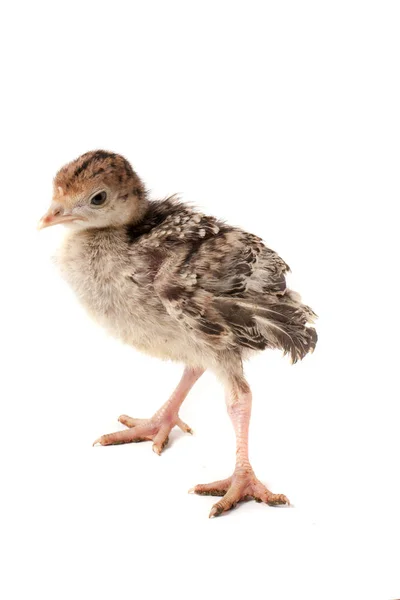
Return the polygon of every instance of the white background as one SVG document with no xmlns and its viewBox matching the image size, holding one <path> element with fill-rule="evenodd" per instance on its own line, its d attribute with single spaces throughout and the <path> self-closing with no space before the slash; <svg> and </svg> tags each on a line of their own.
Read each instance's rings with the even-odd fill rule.
<svg viewBox="0 0 400 600">
<path fill-rule="evenodd" d="M 235 598 L 376 600 L 400 598 L 399 389 L 398 229 L 400 120 L 400 23 L 398 2 L 81 2 L 10 2 L 1 18 L 1 349 L 1 521 L 1 596 L 6 599 L 211 598 Z M 287 494 L 295 507 L 284 509 L 249 503 L 216 520 L 206 518 L 214 499 L 187 495 L 190 486 L 230 475 L 234 462 L 234 438 L 219 383 L 209 374 L 199 381 L 180 412 L 196 433 L 193 437 L 175 431 L 169 448 L 159 459 L 146 444 L 91 448 L 94 438 L 118 428 L 117 415 L 150 416 L 178 383 L 181 367 L 145 357 L 109 338 L 88 319 L 52 266 L 51 256 L 63 233 L 55 228 L 39 234 L 34 227 L 51 200 L 52 176 L 66 162 L 96 147 L 126 154 L 155 197 L 178 192 L 207 211 L 262 236 L 293 268 L 291 283 L 320 316 L 318 351 L 293 368 L 278 352 L 263 353 L 246 366 L 254 397 L 250 450 L 256 474 L 275 491 Z"/>
</svg>

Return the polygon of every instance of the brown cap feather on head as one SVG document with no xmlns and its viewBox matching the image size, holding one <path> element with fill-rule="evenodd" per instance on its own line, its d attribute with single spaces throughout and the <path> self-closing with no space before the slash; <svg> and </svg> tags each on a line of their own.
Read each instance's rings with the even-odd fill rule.
<svg viewBox="0 0 400 600">
<path fill-rule="evenodd" d="M 61 168 L 54 179 L 55 190 L 58 190 L 59 196 L 66 194 L 76 195 L 87 189 L 88 184 L 93 184 L 93 188 L 99 181 L 103 182 L 111 188 L 120 190 L 120 194 L 133 194 L 140 198 L 145 194 L 145 189 L 143 183 L 134 171 L 128 161 L 121 155 L 103 150 L 96 150 L 88 152 Z"/>
</svg>

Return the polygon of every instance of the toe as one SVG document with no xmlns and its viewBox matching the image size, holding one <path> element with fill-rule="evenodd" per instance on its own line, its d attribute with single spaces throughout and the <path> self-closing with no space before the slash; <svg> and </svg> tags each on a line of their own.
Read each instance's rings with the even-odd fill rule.
<svg viewBox="0 0 400 600">
<path fill-rule="evenodd" d="M 220 515 L 221 513 L 222 515 L 223 510 L 221 507 L 216 504 L 216 505 L 213 506 L 209 514 L 209 518 L 212 518 Z"/>
<path fill-rule="evenodd" d="M 133 442 L 141 442 L 150 439 L 147 435 L 143 435 L 139 428 L 132 428 L 112 433 L 104 435 L 100 437 L 95 441 L 93 445 L 97 444 L 97 443 L 103 446 L 123 444 Z"/>
<path fill-rule="evenodd" d="M 290 505 L 288 498 L 283 494 L 274 494 L 263 484 L 258 480 L 254 480 L 248 488 L 249 494 L 257 502 L 263 502 L 271 506 L 286 505 Z"/>
<path fill-rule="evenodd" d="M 189 491 L 201 495 L 224 496 L 229 488 L 231 483 L 231 479 L 229 477 L 228 479 L 222 480 L 207 484 L 201 484 L 197 485 Z"/>
<path fill-rule="evenodd" d="M 233 509 L 242 498 L 237 492 L 237 490 L 230 488 L 228 491 L 220 501 L 213 505 L 208 518 L 211 518 L 219 515 L 226 511 Z"/>
<path fill-rule="evenodd" d="M 167 446 L 169 441 L 169 437 L 167 436 L 162 443 L 155 443 L 154 441 L 152 448 L 153 451 L 160 456 L 163 451 Z"/>
<path fill-rule="evenodd" d="M 153 444 L 152 449 L 156 454 L 161 455 L 162 452 L 167 445 L 169 440 L 169 433 L 171 429 L 170 425 L 165 425 L 160 427 L 159 431 L 156 434 L 153 439 Z"/>
<path fill-rule="evenodd" d="M 281 494 L 275 494 L 269 493 L 265 501 L 268 505 L 272 506 L 283 505 L 289 505 L 290 507 L 290 502 L 288 498 L 285 495 Z"/>
<path fill-rule="evenodd" d="M 123 441 L 118 439 L 115 434 L 105 434 L 96 439 L 92 446 L 94 446 L 98 444 L 102 446 L 124 443 Z"/>
<path fill-rule="evenodd" d="M 176 425 L 184 432 L 191 434 L 193 434 L 193 430 L 184 422 L 179 418 L 177 419 Z"/>
<path fill-rule="evenodd" d="M 138 419 L 132 418 L 127 415 L 121 415 L 118 419 L 119 422 L 130 428 L 133 427 L 143 424 L 144 420 L 145 419 Z"/>
</svg>

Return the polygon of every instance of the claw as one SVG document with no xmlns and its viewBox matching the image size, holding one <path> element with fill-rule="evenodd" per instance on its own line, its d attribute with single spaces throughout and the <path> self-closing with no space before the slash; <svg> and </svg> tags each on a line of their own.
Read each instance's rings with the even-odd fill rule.
<svg viewBox="0 0 400 600">
<path fill-rule="evenodd" d="M 176 425 L 184 432 L 188 433 L 192 435 L 193 433 L 193 431 L 189 425 L 188 425 L 179 418 L 177 419 Z"/>
<path fill-rule="evenodd" d="M 157 454 L 159 456 L 161 456 L 161 450 L 157 445 L 153 444 L 152 448 L 153 452 Z"/>
<path fill-rule="evenodd" d="M 223 509 L 217 506 L 213 506 L 209 514 L 209 518 L 214 518 L 219 516 L 224 512 Z"/>
</svg>

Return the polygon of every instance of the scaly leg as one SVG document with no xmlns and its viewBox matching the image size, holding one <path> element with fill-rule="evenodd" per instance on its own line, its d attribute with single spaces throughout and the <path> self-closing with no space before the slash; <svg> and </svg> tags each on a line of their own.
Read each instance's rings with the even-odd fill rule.
<svg viewBox="0 0 400 600">
<path fill-rule="evenodd" d="M 253 499 L 259 502 L 264 502 L 270 505 L 289 504 L 289 500 L 282 494 L 274 494 L 256 478 L 248 458 L 248 437 L 252 398 L 250 389 L 244 378 L 238 378 L 230 382 L 227 392 L 227 408 L 235 430 L 236 438 L 236 466 L 232 476 L 224 480 L 214 482 L 210 484 L 201 484 L 194 487 L 189 492 L 204 495 L 223 496 L 223 498 L 213 506 L 209 516 L 213 517 L 235 507 L 238 502 L 248 499 Z"/>
<path fill-rule="evenodd" d="M 153 440 L 153 451 L 160 455 L 162 451 L 168 443 L 168 437 L 172 428 L 176 425 L 184 432 L 192 433 L 191 428 L 179 418 L 178 412 L 180 407 L 188 393 L 195 383 L 203 373 L 203 369 L 186 367 L 182 377 L 177 387 L 167 402 L 149 419 L 134 419 L 125 415 L 119 416 L 119 421 L 130 428 L 126 430 L 104 435 L 97 439 L 93 445 L 98 443 L 104 446 L 107 445 L 120 444 Z"/>
</svg>

